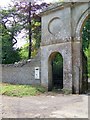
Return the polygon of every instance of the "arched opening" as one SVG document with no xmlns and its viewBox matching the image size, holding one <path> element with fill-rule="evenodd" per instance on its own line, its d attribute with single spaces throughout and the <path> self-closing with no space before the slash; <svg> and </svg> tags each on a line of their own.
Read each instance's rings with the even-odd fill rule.
<svg viewBox="0 0 90 120">
<path fill-rule="evenodd" d="M 81 30 L 82 36 L 81 34 L 82 38 L 82 91 L 84 92 L 88 90 L 90 82 L 90 14 L 85 20 L 83 24 L 82 31 Z"/>
<path fill-rule="evenodd" d="M 58 52 L 53 52 L 50 56 L 48 62 L 48 90 L 52 90 L 53 88 L 56 89 L 62 89 L 63 87 L 63 59 L 62 55 Z"/>
</svg>

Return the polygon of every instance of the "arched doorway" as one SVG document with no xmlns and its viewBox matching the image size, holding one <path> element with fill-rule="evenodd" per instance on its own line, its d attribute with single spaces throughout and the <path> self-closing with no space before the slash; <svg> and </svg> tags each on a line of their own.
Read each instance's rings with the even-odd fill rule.
<svg viewBox="0 0 90 120">
<path fill-rule="evenodd" d="M 58 52 L 54 52 L 49 56 L 48 65 L 48 81 L 49 79 L 48 84 L 49 84 L 48 87 L 49 85 L 48 90 L 52 90 L 53 88 L 58 89 L 62 89 L 63 87 L 63 59 L 62 55 Z"/>
<path fill-rule="evenodd" d="M 78 88 L 79 93 L 86 93 L 88 89 L 88 56 L 87 58 L 86 50 L 87 50 L 89 46 L 89 43 L 90 39 L 89 41 L 90 37 L 89 39 L 90 33 L 89 34 L 90 30 L 90 15 L 89 10 L 90 8 L 88 8 L 81 16 L 78 22 L 76 29 L 76 38 L 78 41 L 80 50 L 79 52 L 77 51 L 78 52 L 80 56 L 79 63 L 80 63 L 79 66 L 80 64 L 79 70 L 79 74 L 80 72 L 79 77 L 79 90 Z M 87 52 L 90 53 L 90 51 Z M 76 91 L 75 92 L 76 94 Z"/>
<path fill-rule="evenodd" d="M 82 36 L 81 34 L 82 38 L 82 91 L 84 92 L 88 90 L 90 82 L 89 83 L 90 71 L 90 15 L 85 19 L 82 29 Z"/>
</svg>

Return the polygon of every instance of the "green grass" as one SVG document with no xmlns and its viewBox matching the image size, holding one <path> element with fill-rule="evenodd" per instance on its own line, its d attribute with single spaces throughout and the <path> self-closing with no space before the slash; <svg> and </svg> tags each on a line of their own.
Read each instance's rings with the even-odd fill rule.
<svg viewBox="0 0 90 120">
<path fill-rule="evenodd" d="M 10 96 L 22 97 L 23 96 L 34 96 L 39 95 L 45 92 L 46 92 L 45 88 L 44 88 L 40 86 L 24 85 L 14 85 L 5 83 L 1 83 L 3 84 L 0 84 L 0 94 Z"/>
</svg>

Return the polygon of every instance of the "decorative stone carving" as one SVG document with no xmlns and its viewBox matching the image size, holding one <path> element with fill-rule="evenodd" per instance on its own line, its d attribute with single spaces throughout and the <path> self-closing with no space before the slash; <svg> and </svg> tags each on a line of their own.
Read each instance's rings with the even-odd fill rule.
<svg viewBox="0 0 90 120">
<path fill-rule="evenodd" d="M 48 25 L 48 29 L 49 33 L 52 33 L 50 34 L 55 35 L 59 33 L 61 28 L 63 24 L 63 23 L 59 17 L 53 17 L 55 18 L 51 19 Z"/>
</svg>

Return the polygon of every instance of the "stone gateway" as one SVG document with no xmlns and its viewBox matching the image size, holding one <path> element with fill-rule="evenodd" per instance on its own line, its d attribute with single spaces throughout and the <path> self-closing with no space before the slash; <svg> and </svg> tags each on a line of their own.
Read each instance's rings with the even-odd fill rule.
<svg viewBox="0 0 90 120">
<path fill-rule="evenodd" d="M 87 89 L 87 76 L 85 77 L 83 77 L 83 69 L 86 64 L 87 61 L 82 51 L 82 35 L 81 37 L 82 28 L 90 13 L 90 6 L 89 2 L 78 2 L 74 3 L 68 3 L 56 4 L 43 11 L 41 14 L 42 18 L 42 32 L 41 51 L 41 84 L 49 89 L 52 89 L 53 85 L 52 70 L 52 62 L 49 60 L 54 58 L 52 57 L 56 55 L 54 54 L 58 52 L 62 55 L 63 59 L 63 88 L 71 91 L 74 93 L 81 93 Z"/>
<path fill-rule="evenodd" d="M 87 61 L 87 60 L 83 53 L 82 48 L 82 37 L 81 33 L 85 22 L 90 14 L 90 3 L 88 2 L 70 2 L 66 3 L 57 3 L 48 7 L 48 8 L 43 10 L 43 12 L 39 15 L 41 15 L 42 25 L 42 33 L 41 44 L 39 54 L 36 56 L 37 57 L 24 65 L 20 65 L 16 67 L 15 65 L 10 66 L 8 65 L 3 65 L 2 70 L 2 80 L 3 82 L 7 82 L 23 84 L 40 84 L 45 87 L 49 90 L 52 90 L 55 82 L 56 85 L 56 83 L 53 79 L 53 67 L 52 62 L 57 54 L 61 55 L 62 61 L 62 75 L 60 78 L 61 82 L 59 82 L 61 85 L 60 87 L 64 89 L 69 90 L 73 93 L 81 93 L 87 90 L 87 78 L 88 77 L 83 74 L 88 71 L 85 68 Z M 57 80 L 57 83 L 58 85 L 58 81 Z"/>
</svg>

